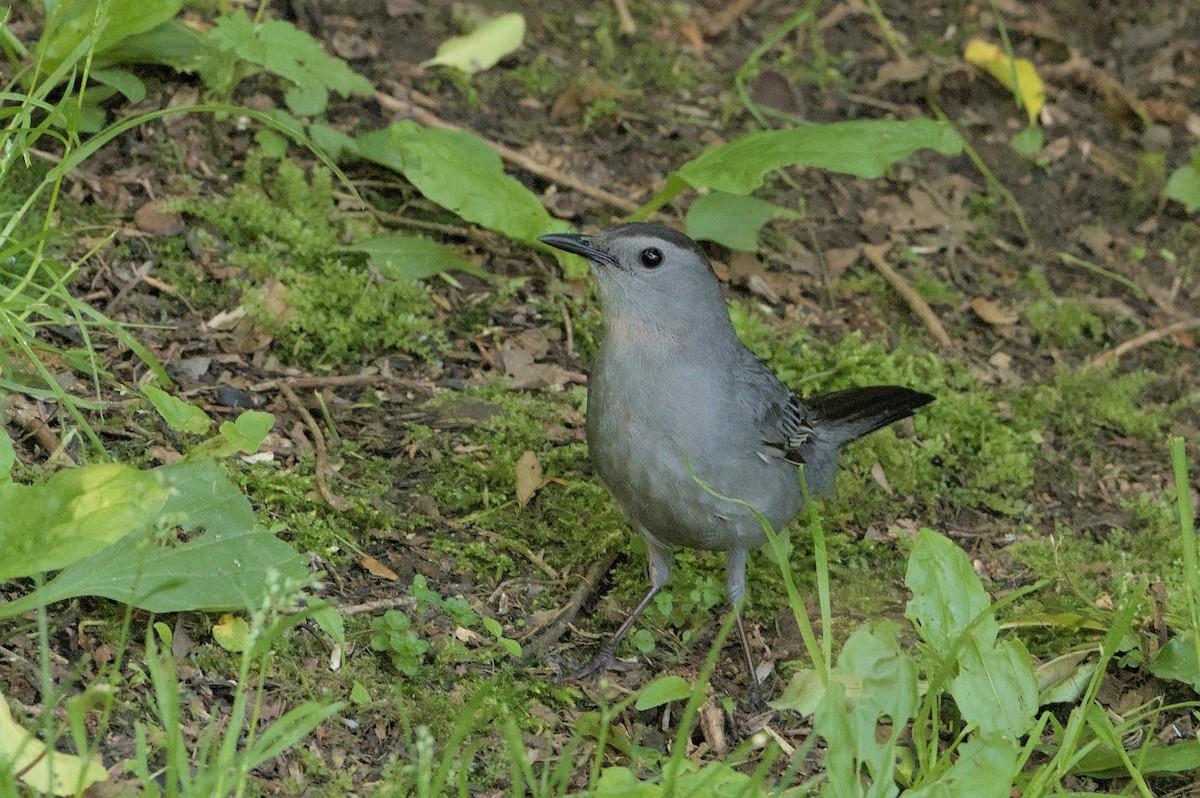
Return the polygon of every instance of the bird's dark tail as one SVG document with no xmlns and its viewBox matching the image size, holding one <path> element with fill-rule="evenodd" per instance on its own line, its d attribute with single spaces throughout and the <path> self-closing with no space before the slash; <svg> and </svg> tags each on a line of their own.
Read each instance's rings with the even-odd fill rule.
<svg viewBox="0 0 1200 798">
<path fill-rule="evenodd" d="M 900 386 L 873 386 L 843 390 L 825 395 L 805 397 L 804 401 L 835 444 L 841 446 L 906 417 L 911 416 L 916 409 L 933 401 L 935 396 Z"/>
</svg>

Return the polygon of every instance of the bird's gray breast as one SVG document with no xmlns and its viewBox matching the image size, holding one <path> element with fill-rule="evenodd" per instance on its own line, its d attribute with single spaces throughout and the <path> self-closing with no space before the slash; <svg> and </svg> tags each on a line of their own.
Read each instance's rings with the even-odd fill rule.
<svg viewBox="0 0 1200 798">
<path fill-rule="evenodd" d="M 763 453 L 754 407 L 737 394 L 739 385 L 718 361 L 686 362 L 670 358 L 638 362 L 624 357 L 618 369 L 602 349 L 589 381 L 587 436 L 591 459 L 620 509 L 634 526 L 663 543 L 709 549 L 749 549 L 765 543 L 765 535 L 751 513 L 743 507 L 712 495 L 697 482 L 693 475 L 721 494 L 749 502 L 765 515 L 778 531 L 798 513 L 802 502 L 795 466 Z"/>
</svg>

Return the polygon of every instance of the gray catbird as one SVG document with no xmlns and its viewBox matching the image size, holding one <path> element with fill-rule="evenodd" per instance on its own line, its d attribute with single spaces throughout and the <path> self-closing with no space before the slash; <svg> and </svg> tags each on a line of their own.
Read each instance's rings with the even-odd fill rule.
<svg viewBox="0 0 1200 798">
<path fill-rule="evenodd" d="M 747 553 L 767 540 L 758 522 L 746 508 L 711 495 L 692 476 L 722 495 L 743 500 L 763 514 L 776 530 L 782 530 L 798 515 L 804 501 L 796 465 L 802 463 L 810 495 L 832 489 L 841 446 L 909 415 L 935 397 L 908 388 L 892 386 L 857 388 L 800 399 L 736 337 L 718 281 L 700 247 L 687 236 L 656 223 L 629 223 L 598 235 L 554 234 L 539 238 L 546 244 L 587 258 L 595 277 L 602 306 L 604 334 L 589 380 L 586 430 L 591 459 L 623 515 L 644 536 L 649 552 L 650 590 L 589 666 L 573 675 L 578 676 L 611 667 L 617 644 L 668 579 L 674 546 L 726 551 L 727 594 L 736 614 L 744 592 Z M 753 662 L 739 612 L 737 622 L 752 685 L 758 685 Z"/>
</svg>

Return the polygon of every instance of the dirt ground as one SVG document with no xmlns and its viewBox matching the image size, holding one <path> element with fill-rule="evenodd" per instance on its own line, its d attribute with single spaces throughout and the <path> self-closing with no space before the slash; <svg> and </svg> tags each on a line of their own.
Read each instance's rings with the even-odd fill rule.
<svg viewBox="0 0 1200 798">
<path fill-rule="evenodd" d="M 708 249 L 732 299 L 751 303 L 781 325 L 805 326 L 816 339 L 837 341 L 855 332 L 896 344 L 902 328 L 992 385 L 1050 382 L 1057 368 L 1085 366 L 1135 336 L 1200 314 L 1200 238 L 1179 204 L 1160 200 L 1167 173 L 1187 161 L 1200 133 L 1200 11 L 1172 0 L 1073 2 L 928 2 L 881 4 L 907 59 L 898 58 L 865 5 L 831 1 L 768 53 L 747 91 L 777 122 L 944 116 L 962 132 L 992 173 L 985 177 L 969 157 L 914 156 L 878 181 L 795 169 L 770 186 L 772 202 L 805 211 L 802 221 L 772 223 L 760 258 L 714 246 Z M 545 307 L 587 295 L 583 282 L 565 283 L 551 259 L 474 228 L 444 223 L 438 233 L 497 276 L 525 280 L 521 289 L 492 302 L 493 285 L 468 275 L 434 290 L 451 320 L 487 306 L 479 325 L 448 324 L 449 344 L 433 362 L 384 352 L 325 372 L 283 366 L 268 337 L 249 343 L 202 324 L 222 307 L 189 308 L 137 270 L 155 259 L 159 239 L 193 235 L 200 224 L 185 213 L 176 227 L 138 214 L 147 201 L 189 193 L 220 195 L 236 182 L 252 136 L 189 116 L 162 127 L 139 128 L 104 150 L 67 187 L 75 201 L 112 207 L 122 221 L 115 243 L 94 260 L 77 291 L 118 321 L 154 325 L 143 337 L 179 382 L 179 392 L 224 418 L 249 405 L 276 413 L 278 435 L 295 443 L 274 450 L 283 467 L 295 467 L 312 437 L 296 407 L 271 387 L 275 379 L 324 395 L 331 420 L 355 453 L 333 452 L 333 460 L 373 457 L 388 461 L 390 488 L 372 500 L 377 510 L 410 519 L 400 532 L 369 526 L 352 544 L 399 575 L 398 584 L 337 557 L 327 562 L 329 595 L 343 606 L 378 610 L 419 572 L 440 590 L 496 607 L 501 592 L 528 611 L 534 600 L 520 585 L 547 578 L 534 559 L 515 557 L 524 572 L 501 585 L 424 542 L 469 538 L 462 511 L 429 497 L 430 447 L 414 438 L 409 425 L 427 425 L 459 447 L 468 402 L 443 419 L 425 403 L 513 370 L 514 357 L 537 346 L 533 392 L 550 394 L 586 383 L 586 347 Z M 732 76 L 797 6 L 781 2 L 632 3 L 633 32 L 619 32 L 609 3 L 567 3 L 572 13 L 540 3 L 483 4 L 482 14 L 521 11 L 529 23 L 524 47 L 489 73 L 459 81 L 418 67 L 458 24 L 450 3 L 318 1 L 275 8 L 376 84 L 378 97 L 337 102 L 328 119 L 346 132 L 384 126 L 411 113 L 463 127 L 536 163 L 636 204 L 650 198 L 673 169 L 704 151 L 759 127 L 736 97 Z M 1162 445 L 1113 431 L 1098 439 L 1095 461 L 1061 465 L 1050 448 L 1020 522 L 1047 536 L 1062 526 L 1097 536 L 1130 521 L 1122 496 L 1168 483 L 1169 466 Z M 996 8 L 1018 55 L 1034 61 L 1047 83 L 1046 146 L 1033 158 L 1018 157 L 1008 142 L 1026 123 L 1007 91 L 960 58 L 966 30 L 996 40 Z M 1035 580 L 1008 552 L 1014 517 L 933 498 L 929 515 L 968 552 L 997 595 Z M 360 788 L 377 781 L 400 732 L 383 710 L 372 728 L 326 730 L 298 768 L 334 784 L 337 756 Z M 1152 372 L 1141 401 L 1162 407 L 1200 391 L 1194 327 L 1121 354 L 1116 373 Z M 950 298 L 931 303 L 953 342 L 940 348 L 903 301 L 887 291 L 856 290 L 846 276 L 874 279 L 861 247 L 883 244 L 894 254 L 914 247 L 923 257 L 897 265 L 909 283 L 930 277 L 951 289 Z M 531 668 L 547 679 L 596 645 L 579 635 L 611 630 L 623 600 L 608 595 L 615 585 L 638 585 L 642 560 L 620 555 L 581 605 L 574 625 Z M 1074 347 L 1040 337 L 1020 310 L 1030 303 L 1029 273 L 1041 274 L 1053 295 L 1079 302 L 1101 320 L 1101 328 Z M 552 213 L 588 231 L 614 224 L 624 211 L 532 170 L 509 163 L 509 172 L 541 196 Z M 354 163 L 345 171 L 368 199 L 429 212 L 395 175 Z M 116 450 L 158 446 L 163 433 L 116 420 L 101 430 Z M 1188 439 L 1192 464 L 1200 462 L 1200 406 L 1181 403 L 1169 430 Z M 196 97 L 199 87 L 165 75 L 143 104 L 149 109 Z M 87 601 L 54 618 L 64 659 L 76 660 L 80 643 L 69 632 L 91 608 Z M 550 561 L 552 603 L 565 604 L 586 571 Z M 715 620 L 673 661 L 680 672 L 693 674 L 717 628 Z M 618 692 L 644 685 L 661 663 L 658 651 L 639 667 L 613 675 Z M 566 407 L 549 432 L 552 441 L 579 444 L 583 418 Z M 284 762 L 260 778 L 265 793 L 302 794 Z M 221 700 L 227 687 L 196 672 L 187 689 L 202 703 Z M 27 704 L 36 703 L 36 672 L 7 678 L 6 693 Z M 753 635 L 780 659 L 801 649 L 757 623 Z M 139 368 L 127 352 L 109 352 L 113 373 L 135 383 Z M 251 82 L 236 100 L 265 109 L 279 100 Z M 891 528 L 904 512 L 844 532 L 858 540 Z M 730 647 L 718 682 L 735 692 L 741 664 Z M 628 719 L 646 746 L 662 736 L 645 717 Z M 132 738 L 115 730 L 105 756 L 131 752 Z M 668 223 L 683 227 L 683 202 L 663 208 Z M 371 412 L 361 411 L 367 387 L 383 398 Z M 214 360 L 202 373 L 186 367 L 199 355 Z M 804 739 L 804 723 L 782 730 L 788 739 Z M 26 436 L 17 443 L 32 460 L 37 446 Z M 501 77 L 524 67 L 525 84 Z M 252 497 L 269 515 L 271 497 Z M 439 687 L 453 694 L 454 672 Z M 747 711 L 747 728 L 763 719 Z M 580 707 L 595 695 L 584 686 Z"/>
</svg>

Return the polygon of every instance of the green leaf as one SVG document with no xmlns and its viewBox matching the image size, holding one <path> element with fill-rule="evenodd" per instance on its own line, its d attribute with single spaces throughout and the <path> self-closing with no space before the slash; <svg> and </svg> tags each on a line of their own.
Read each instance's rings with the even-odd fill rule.
<svg viewBox="0 0 1200 798">
<path fill-rule="evenodd" d="M 207 530 L 196 538 L 163 546 L 144 530 L 126 536 L 96 554 L 70 566 L 42 588 L 18 600 L 0 604 L 0 618 L 10 617 L 35 607 L 83 595 L 102 596 L 157 613 L 197 610 L 237 610 L 257 607 L 275 580 L 300 581 L 308 576 L 307 560 L 272 534 L 257 525 L 248 500 L 213 462 L 201 461 L 162 466 L 148 473 L 153 478 L 152 489 L 165 491 L 168 498 L 157 513 L 146 513 L 147 525 L 153 529 Z"/>
<path fill-rule="evenodd" d="M 154 28 L 125 39 L 106 52 L 102 62 L 109 64 L 161 64 L 182 72 L 193 72 L 198 69 L 207 49 L 211 49 L 205 37 L 179 20 L 171 18 Z"/>
<path fill-rule="evenodd" d="M 218 435 L 202 443 L 186 455 L 186 460 L 193 461 L 223 458 L 237 453 L 252 454 L 257 450 L 275 422 L 272 414 L 259 411 L 250 410 L 244 412 L 233 422 L 221 422 Z"/>
<path fill-rule="evenodd" d="M 168 500 L 168 495 L 157 483 L 150 472 L 140 471 L 121 464 L 104 464 L 69 469 L 56 473 L 45 485 L 0 484 L 0 550 L 5 554 L 0 560 L 0 580 L 26 576 L 62 568 L 100 551 L 113 542 L 136 530 L 144 530 Z"/>
<path fill-rule="evenodd" d="M 410 120 L 404 120 L 385 129 L 367 133 L 357 139 L 356 151 L 358 156 L 398 171 L 426 197 L 469 222 L 481 225 L 517 241 L 534 244 L 540 235 L 568 230 L 566 223 L 551 218 L 536 196 L 518 181 L 504 173 L 501 159 L 490 147 L 471 132 L 426 128 Z"/>
<path fill-rule="evenodd" d="M 352 687 L 349 698 L 351 702 L 359 706 L 365 706 L 370 704 L 372 700 L 369 690 L 358 680 L 353 680 Z"/>
<path fill-rule="evenodd" d="M 110 69 L 95 69 L 90 74 L 91 78 L 95 81 L 118 91 L 125 96 L 130 103 L 139 103 L 145 98 L 146 90 L 144 83 L 136 76 L 123 69 L 108 68 Z"/>
<path fill-rule="evenodd" d="M 374 87 L 366 78 L 355 72 L 341 59 L 329 55 L 316 40 L 290 23 L 282 20 L 266 19 L 255 26 L 243 9 L 239 7 L 234 13 L 219 17 L 209 36 L 219 49 L 232 51 L 241 59 L 260 66 L 265 70 L 293 84 L 297 93 L 285 97 L 291 110 L 304 115 L 316 115 L 324 111 L 329 90 L 347 98 L 352 94 L 366 96 L 373 93 Z"/>
<path fill-rule="evenodd" d="M 955 155 L 962 151 L 963 140 L 949 125 L 927 119 L 905 121 L 881 120 L 852 121 L 782 130 L 759 131 L 707 152 L 680 168 L 677 174 L 694 188 L 706 187 L 735 194 L 748 194 L 762 186 L 767 173 L 789 166 L 807 166 L 868 178 L 880 177 L 894 164 L 921 149 L 933 149 L 945 155 Z"/>
<path fill-rule="evenodd" d="M 972 629 L 971 635 L 983 645 L 990 645 L 996 638 L 1000 627 L 987 611 L 991 605 L 990 598 L 962 549 L 945 537 L 924 527 L 919 532 L 911 554 L 905 580 L 913 595 L 907 606 L 906 616 L 918 626 L 924 639 L 936 650 L 948 654 L 950 645 L 978 618 L 982 617 Z"/>
<path fill-rule="evenodd" d="M 1165 189 L 1166 196 L 1182 203 L 1188 213 L 1194 213 L 1200 209 L 1200 167 L 1194 162 L 1174 171 L 1168 179 Z M 1195 151 L 1200 153 L 1200 147 Z"/>
<path fill-rule="evenodd" d="M 206 433 L 212 425 L 212 421 L 204 410 L 172 395 L 152 385 L 147 384 L 141 389 L 167 424 L 175 431 L 198 435 Z"/>
<path fill-rule="evenodd" d="M 847 696 L 867 712 L 871 720 L 884 716 L 891 718 L 895 726 L 902 726 L 915 715 L 918 704 L 918 677 L 916 665 L 912 658 L 901 651 L 897 638 L 897 625 L 888 621 L 881 621 L 869 626 L 860 626 L 846 642 L 838 658 L 835 671 L 854 678 L 842 680 L 848 685 Z"/>
<path fill-rule="evenodd" d="M 1159 678 L 1175 680 L 1191 686 L 1195 690 L 1200 692 L 1200 667 L 1198 667 L 1195 643 L 1190 633 L 1171 638 L 1156 654 L 1149 667 L 1150 672 Z"/>
<path fill-rule="evenodd" d="M 222 648 L 230 652 L 239 653 L 245 650 L 250 630 L 249 624 L 244 618 L 230 614 L 224 614 L 211 630 L 215 642 Z"/>
<path fill-rule="evenodd" d="M 2 490 L 4 484 L 11 481 L 11 472 L 16 461 L 15 449 L 12 441 L 6 430 L 0 424 L 0 490 Z"/>
<path fill-rule="evenodd" d="M 812 669 L 801 669 L 793 674 L 788 684 L 779 698 L 768 703 L 771 708 L 779 710 L 791 710 L 803 716 L 811 715 L 820 704 L 825 694 L 825 686 L 818 672 Z"/>
<path fill-rule="evenodd" d="M 461 256 L 454 249 L 422 236 L 393 235 L 356 241 L 346 249 L 367 254 L 373 265 L 384 275 L 395 280 L 410 280 L 423 279 L 445 271 L 453 270 L 466 272 L 491 280 L 492 276 Z"/>
<path fill-rule="evenodd" d="M 700 240 L 709 240 L 733 249 L 750 252 L 758 249 L 757 235 L 764 225 L 777 218 L 799 219 L 801 214 L 755 197 L 715 191 L 698 198 L 689 206 L 686 216 L 686 227 L 689 237 Z"/>
<path fill-rule="evenodd" d="M 450 38 L 438 46 L 438 54 L 420 66 L 449 66 L 470 74 L 483 71 L 496 65 L 499 60 L 510 53 L 514 53 L 524 39 L 524 17 L 515 12 L 489 20 L 465 36 Z"/>
<path fill-rule="evenodd" d="M 958 750 L 958 757 L 950 767 L 936 777 L 936 781 L 927 784 L 921 788 L 904 792 L 902 798 L 960 798 L 967 796 L 974 798 L 1011 798 L 1012 785 L 1017 773 L 1020 750 L 1015 741 L 996 737 L 976 737 L 962 744 Z"/>
<path fill-rule="evenodd" d="M 65 0 L 45 3 L 47 23 L 39 47 L 43 57 L 41 67 L 45 73 L 51 72 L 66 60 L 72 58 L 77 47 L 90 36 L 94 42 L 93 55 L 102 54 L 129 37 L 146 32 L 174 17 L 182 6 L 181 0 L 163 0 L 148 4 L 141 0 Z"/>
<path fill-rule="evenodd" d="M 964 720 L 976 723 L 982 735 L 998 735 L 1014 741 L 1019 739 L 1033 726 L 1038 705 L 1038 691 L 1029 653 L 1019 639 L 1008 639 L 994 646 L 984 646 L 970 636 L 958 652 L 959 673 L 952 682 L 950 691 Z"/>
<path fill-rule="evenodd" d="M 642 688 L 637 699 L 635 706 L 640 711 L 654 708 L 670 702 L 688 698 L 692 694 L 693 689 L 686 680 L 677 675 L 668 675 L 656 679 Z"/>
<path fill-rule="evenodd" d="M 521 46 L 526 28 L 525 18 L 519 13 L 512 12 L 486 22 L 466 35 L 452 38 L 439 45 L 435 56 L 421 64 L 422 68 L 437 65 L 448 66 L 472 74 L 488 69 Z"/>
<path fill-rule="evenodd" d="M 1139 751 L 1132 757 L 1142 775 L 1147 776 L 1181 773 L 1200 769 L 1200 740 L 1190 739 L 1167 747 L 1151 746 Z M 1119 778 L 1127 776 L 1128 772 L 1120 753 L 1102 744 L 1084 755 L 1070 771 L 1074 774 L 1101 779 Z"/>
</svg>

